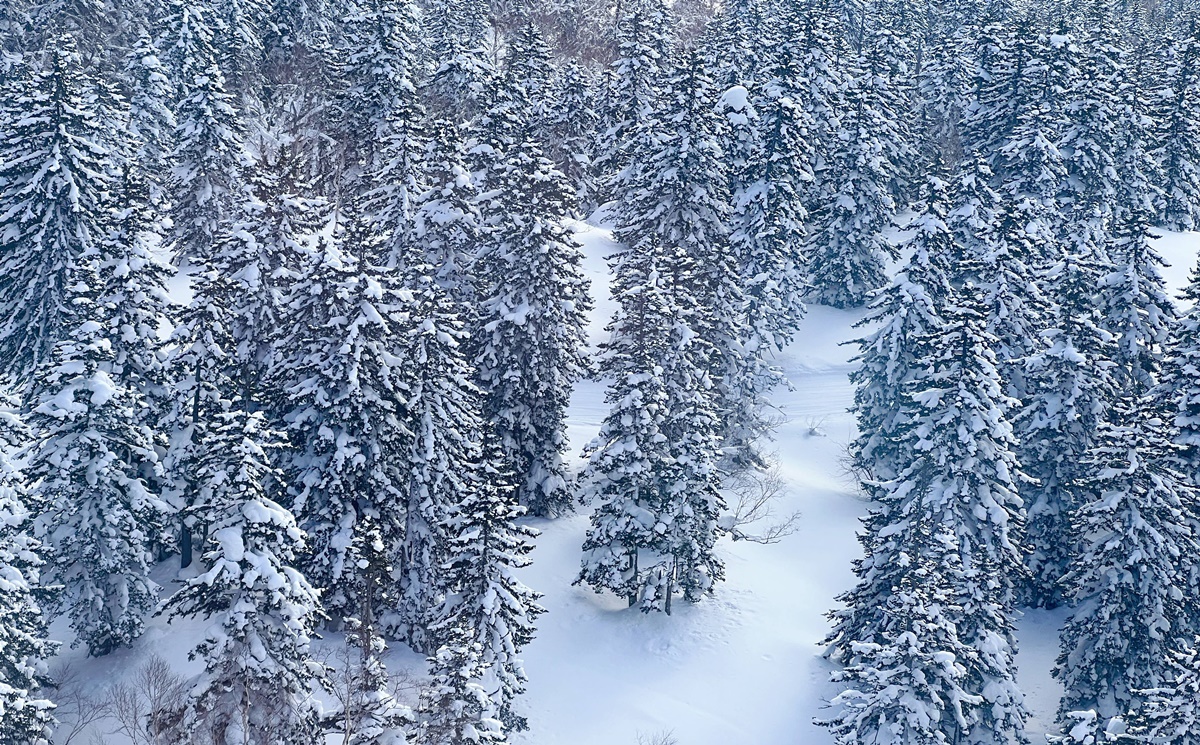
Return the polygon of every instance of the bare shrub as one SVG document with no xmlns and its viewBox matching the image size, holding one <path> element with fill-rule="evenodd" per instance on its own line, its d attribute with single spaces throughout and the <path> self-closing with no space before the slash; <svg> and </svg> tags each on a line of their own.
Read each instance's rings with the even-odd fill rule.
<svg viewBox="0 0 1200 745">
<path fill-rule="evenodd" d="M 153 655 L 140 666 L 130 680 L 113 685 L 107 692 L 107 706 L 109 715 L 117 725 L 111 734 L 120 734 L 129 739 L 133 745 L 167 745 L 172 728 L 178 723 L 179 713 L 188 692 L 185 678 L 174 672 L 163 658 Z"/>
<path fill-rule="evenodd" d="M 725 520 L 725 526 L 735 541 L 743 540 L 763 544 L 773 544 L 798 530 L 801 513 L 797 511 L 784 515 L 776 514 L 779 503 L 786 493 L 786 485 L 777 463 L 762 471 L 746 471 L 733 475 L 725 485 L 732 498 L 732 507 Z"/>
<path fill-rule="evenodd" d="M 67 664 L 58 671 L 56 690 L 54 698 L 56 704 L 55 715 L 60 722 L 55 731 L 58 745 L 69 745 L 78 742 L 84 742 L 83 737 L 91 731 L 96 724 L 107 717 L 109 709 L 107 699 L 103 694 L 98 695 L 93 692 L 94 686 L 91 681 L 85 679 L 73 665 Z M 98 736 L 91 732 L 91 742 L 95 742 Z"/>
<path fill-rule="evenodd" d="M 637 736 L 638 741 L 638 745 L 678 745 L 678 741 L 672 730 L 666 730 L 651 734 L 639 732 Z"/>
</svg>

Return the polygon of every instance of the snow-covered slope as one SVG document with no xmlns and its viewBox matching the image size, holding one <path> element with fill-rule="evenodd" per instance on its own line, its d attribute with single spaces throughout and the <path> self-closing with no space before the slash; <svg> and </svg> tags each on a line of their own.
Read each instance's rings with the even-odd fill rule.
<svg viewBox="0 0 1200 745">
<path fill-rule="evenodd" d="M 720 547 L 729 575 L 715 597 L 694 606 L 679 604 L 674 616 L 648 616 L 625 608 L 622 601 L 573 585 L 588 515 L 532 523 L 542 531 L 524 581 L 545 594 L 538 635 L 524 655 L 531 682 L 523 703 L 532 729 L 512 740 L 530 745 L 635 745 L 671 731 L 678 745 L 823 745 L 832 739 L 812 722 L 832 692 L 819 643 L 828 628 L 824 615 L 852 582 L 851 561 L 858 554 L 857 519 L 868 508 L 842 471 L 842 452 L 853 433 L 853 419 L 846 411 L 853 393 L 847 379 L 853 349 L 840 343 L 857 335 L 852 326 L 862 314 L 812 307 L 795 344 L 779 360 L 793 386 L 773 398 L 784 418 L 774 442 L 788 490 L 780 513 L 801 512 L 799 531 L 773 546 L 727 541 Z M 204 628 L 198 621 L 170 625 L 157 618 L 137 647 L 95 661 L 84 658 L 81 650 L 65 650 L 55 665 L 70 664 L 95 693 L 136 669 L 139 660 L 157 652 L 183 672 L 196 669 L 185 657 Z M 1059 692 L 1049 673 L 1057 648 L 1057 632 L 1065 613 L 1030 612 L 1019 622 L 1020 680 L 1035 716 L 1029 728 L 1034 743 L 1052 721 Z M 588 336 L 595 345 L 612 310 L 604 257 L 616 250 L 608 229 L 580 223 L 576 233 L 586 249 L 586 270 L 597 302 Z M 602 383 L 586 382 L 578 385 L 570 413 L 569 434 L 575 454 L 596 434 L 606 410 Z M 1171 267 L 1163 271 L 1171 288 L 1181 288 L 1200 248 L 1200 234 L 1166 234 L 1157 245 Z M 388 667 L 421 674 L 424 661 L 405 650 L 394 650 Z M 175 575 L 171 565 L 163 565 L 157 578 L 168 586 Z M 172 289 L 181 299 L 188 289 L 183 281 Z M 62 623 L 54 626 L 58 638 L 68 638 Z M 129 742 L 120 736 L 107 736 L 110 745 Z M 100 722 L 99 733 L 112 728 Z"/>
</svg>

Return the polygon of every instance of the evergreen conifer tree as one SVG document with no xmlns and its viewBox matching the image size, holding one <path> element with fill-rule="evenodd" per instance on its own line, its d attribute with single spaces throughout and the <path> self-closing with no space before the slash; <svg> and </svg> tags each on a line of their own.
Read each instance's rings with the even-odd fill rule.
<svg viewBox="0 0 1200 745">
<path fill-rule="evenodd" d="M 245 162 L 243 126 L 219 65 L 213 39 L 212 19 L 198 6 L 179 0 L 171 9 L 169 36 L 171 43 L 170 57 L 176 66 L 172 71 L 177 76 L 175 110 L 176 122 L 174 150 L 171 155 L 172 167 L 168 182 L 173 228 L 168 238 L 178 262 L 210 260 L 213 246 L 229 217 Z"/>
<path fill-rule="evenodd" d="M 158 468 L 152 432 L 138 408 L 141 401 L 115 371 L 110 310 L 104 302 L 97 258 L 93 254 L 75 262 L 69 280 L 70 331 L 39 371 L 31 405 L 30 425 L 40 434 L 30 462 L 30 476 L 38 483 L 33 496 L 48 551 L 51 578 L 64 586 L 64 602 L 79 644 L 85 644 L 90 655 L 99 656 L 133 643 L 144 630 L 146 618 L 157 604 L 157 586 L 150 578 L 150 544 L 161 540 L 166 508 L 142 477 Z"/>
<path fill-rule="evenodd" d="M 607 80 L 606 105 L 600 110 L 600 124 L 603 129 L 595 165 L 597 182 L 600 188 L 599 202 L 607 201 L 613 196 L 614 182 L 630 163 L 636 136 L 655 112 L 663 75 L 670 63 L 672 41 L 667 32 L 666 13 L 661 0 L 640 0 L 622 8 L 624 15 L 618 19 L 618 52 Z"/>
<path fill-rule="evenodd" d="M 1063 604 L 1068 589 L 1062 584 L 1077 548 L 1071 522 L 1087 492 L 1092 471 L 1085 463 L 1114 394 L 1112 375 L 1114 339 L 1103 327 L 1096 300 L 1106 267 L 1099 255 L 1068 255 L 1042 273 L 1039 280 L 1046 286 L 1054 305 L 1050 328 L 1041 333 L 1042 347 L 1023 362 L 1032 397 L 1016 418 L 1022 435 L 1019 459 L 1025 472 L 1034 480 L 1020 487 L 1027 508 L 1026 537 L 1030 553 L 1026 561 L 1031 584 L 1022 597 L 1029 605 L 1052 608 Z"/>
<path fill-rule="evenodd" d="M 47 638 L 48 632 L 43 607 L 48 594 L 41 582 L 41 546 L 32 533 L 33 523 L 27 506 L 28 486 L 18 464 L 19 450 L 29 442 L 30 434 L 17 414 L 8 407 L 7 397 L 0 399 L 0 457 L 0 742 L 50 745 L 50 735 L 55 724 L 54 705 L 44 694 L 50 683 L 47 662 L 58 646 Z"/>
<path fill-rule="evenodd" d="M 1072 528 L 1080 549 L 1071 566 L 1067 581 L 1076 610 L 1061 633 L 1061 652 L 1055 673 L 1066 689 L 1059 710 L 1064 721 L 1070 712 L 1094 709 L 1102 720 L 1126 714 L 1145 698 L 1139 691 L 1168 683 L 1167 655 L 1176 643 L 1188 641 L 1185 599 L 1195 595 L 1195 583 L 1183 557 L 1196 556 L 1197 547 L 1189 527 L 1186 506 L 1194 501 L 1193 489 L 1171 464 L 1176 448 L 1171 442 L 1169 424 L 1162 419 L 1152 393 L 1123 390 L 1098 432 L 1097 441 L 1086 463 L 1093 475 L 1087 485 L 1089 498 L 1076 508 Z"/>
<path fill-rule="evenodd" d="M 465 350 L 467 339 L 462 320 L 462 306 L 433 279 L 433 266 L 414 263 L 405 274 L 404 283 L 412 294 L 410 328 L 402 344 L 412 367 L 405 376 L 404 420 L 409 431 L 401 457 L 400 486 L 405 495 L 403 543 L 397 560 L 394 633 L 418 651 L 433 654 L 444 641 L 440 636 L 438 609 L 450 585 L 445 568 L 450 549 L 448 543 L 456 532 L 450 522 L 454 507 L 468 501 L 476 487 L 471 476 L 480 466 L 480 438 L 485 426 L 481 418 L 481 393 L 475 386 Z"/>
<path fill-rule="evenodd" d="M 870 60 L 859 58 L 851 69 L 845 87 L 839 93 L 842 116 L 824 172 L 818 177 L 820 193 L 812 213 L 814 228 L 810 234 L 807 269 L 811 289 L 809 298 L 812 302 L 839 308 L 856 307 L 865 303 L 870 293 L 886 283 L 886 261 L 895 253 L 882 234 L 892 222 L 896 206 L 890 189 L 895 166 L 890 160 L 890 152 L 900 141 L 894 125 L 899 115 L 884 108 L 889 102 L 878 95 Z"/>
<path fill-rule="evenodd" d="M 1015 681 L 1014 642 L 1011 615 L 1016 583 L 1023 571 L 1017 541 L 1020 526 L 1015 441 L 1005 417 L 1006 405 L 981 303 L 974 296 L 979 292 L 969 285 L 945 299 L 939 310 L 946 324 L 924 341 L 924 352 L 905 388 L 915 407 L 900 435 L 909 455 L 898 477 L 888 482 L 880 507 L 867 518 L 863 541 L 868 556 L 856 565 L 860 584 L 842 598 L 848 609 L 831 614 L 837 626 L 829 638 L 832 652 L 854 671 L 871 662 L 877 646 L 886 644 L 892 622 L 888 598 L 921 571 L 925 561 L 938 562 L 937 574 L 959 606 L 950 616 L 960 643 L 972 651 L 954 659 L 964 667 L 961 686 L 975 699 L 962 712 L 962 723 L 945 716 L 940 731 L 947 742 L 1022 743 L 1025 705 Z M 947 561 L 947 540 L 953 555 Z"/>
<path fill-rule="evenodd" d="M 317 229 L 320 203 L 298 193 L 305 185 L 296 181 L 298 164 L 289 162 L 290 156 L 284 151 L 271 162 L 265 157 L 247 172 L 232 209 L 229 222 L 219 233 L 213 249 L 213 268 L 234 284 L 228 307 L 228 328 L 233 346 L 232 372 L 241 396 L 253 406 L 277 408 L 283 392 L 269 382 L 277 378 L 284 353 L 279 346 L 285 323 L 285 295 L 294 281 L 307 250 L 302 242 Z"/>
<path fill-rule="evenodd" d="M 1200 639 L 1195 639 L 1169 652 L 1167 663 L 1167 680 L 1161 685 L 1145 692 L 1146 700 L 1129 718 L 1129 735 L 1148 742 L 1161 742 L 1173 745 L 1194 745 L 1200 741 L 1200 661 L 1197 657 L 1197 648 L 1200 644 Z"/>
<path fill-rule="evenodd" d="M 323 239 L 303 279 L 294 286 L 286 325 L 295 331 L 280 343 L 292 352 L 285 366 L 288 377 L 284 421 L 293 433 L 294 448 L 282 461 L 292 493 L 293 511 L 311 546 L 303 566 L 308 580 L 324 592 L 324 606 L 334 619 L 355 613 L 345 589 L 358 572 L 348 558 L 358 519 L 371 517 L 390 547 L 399 545 L 405 519 L 403 488 L 394 470 L 410 433 L 404 419 L 406 361 L 396 355 L 409 321 L 394 273 L 372 263 L 379 242 L 357 213 L 341 213 L 332 239 Z"/>
<path fill-rule="evenodd" d="M 1194 19 L 1185 32 L 1167 40 L 1164 46 L 1165 55 L 1160 86 L 1155 92 L 1154 109 L 1157 145 L 1153 154 L 1165 178 L 1157 209 L 1163 227 L 1174 230 L 1193 230 L 1200 226 L 1200 116 L 1197 112 L 1200 108 L 1200 29 Z"/>
<path fill-rule="evenodd" d="M 22 83 L 12 108 L 4 139 L 0 143 L 0 362 L 5 376 L 25 381 L 36 367 L 47 364 L 55 344 L 68 334 L 71 268 L 96 249 L 107 227 L 106 194 L 114 165 L 112 153 L 102 145 L 101 123 L 89 94 L 91 85 L 71 36 L 58 37 L 44 67 Z"/>
<path fill-rule="evenodd" d="M 946 183 L 931 179 L 926 210 L 913 222 L 912 254 L 908 262 L 871 303 L 866 317 L 856 327 L 878 327 L 871 334 L 856 341 L 860 351 L 854 360 L 859 364 L 850 377 L 856 388 L 853 408 L 861 435 L 851 444 L 853 464 L 867 490 L 874 493 L 901 473 L 911 456 L 900 449 L 899 436 L 909 420 L 914 405 L 907 391 L 909 381 L 924 353 L 923 341 L 944 325 L 940 310 L 951 291 L 951 260 L 956 242 L 947 222 L 949 202 Z"/>
<path fill-rule="evenodd" d="M 519 501 L 537 516 L 554 516 L 570 510 L 571 496 L 563 460 L 565 445 L 564 421 L 572 385 L 589 367 L 583 351 L 586 314 L 591 304 L 580 266 L 583 256 L 564 223 L 568 214 L 569 188 L 533 143 L 527 141 L 502 154 L 501 171 L 497 174 L 499 195 L 489 212 L 495 216 L 486 246 L 474 266 L 481 282 L 478 332 L 473 341 L 479 378 L 484 392 L 484 415 L 496 428 L 508 467 L 517 477 Z"/>
<path fill-rule="evenodd" d="M 514 571 L 527 566 L 535 530 L 513 522 L 525 512 L 516 502 L 512 476 L 489 465 L 474 469 L 475 480 L 462 502 L 450 509 L 447 522 L 449 538 L 444 569 L 448 595 L 432 629 L 457 654 L 471 655 L 478 666 L 477 676 L 489 699 L 485 715 L 500 721 L 505 731 L 520 731 L 527 728 L 526 720 L 516 712 L 515 700 L 523 691 L 526 678 L 519 655 L 533 637 L 535 618 L 545 610 L 536 603 L 540 596 L 518 580 Z M 493 445 L 489 446 L 485 434 L 484 463 L 502 463 Z M 436 654 L 435 661 L 443 654 L 445 647 Z"/>
<path fill-rule="evenodd" d="M 229 410 L 213 417 L 197 465 L 198 499 L 190 509 L 208 537 L 203 549 L 204 570 L 190 580 L 165 603 L 170 615 L 212 619 L 213 625 L 191 654 L 204 660 L 205 670 L 183 706 L 178 723 L 180 737 L 272 745 L 317 741 L 320 729 L 311 694 L 316 672 L 308 651 L 314 627 L 321 613 L 317 592 L 294 566 L 303 548 L 304 536 L 291 513 L 267 496 L 266 481 L 282 476 L 270 465 L 265 449 L 278 446 L 278 434 L 267 429 L 261 413 L 246 413 L 235 400 Z"/>
</svg>

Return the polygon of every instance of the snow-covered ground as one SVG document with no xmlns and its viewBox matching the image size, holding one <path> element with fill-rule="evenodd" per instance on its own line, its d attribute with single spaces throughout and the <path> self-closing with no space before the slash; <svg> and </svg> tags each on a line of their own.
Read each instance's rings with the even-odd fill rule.
<svg viewBox="0 0 1200 745">
<path fill-rule="evenodd" d="M 720 547 L 728 572 L 715 597 L 694 606 L 679 603 L 673 616 L 645 615 L 625 608 L 623 601 L 573 585 L 588 515 L 534 523 L 542 532 L 524 581 L 545 594 L 538 635 L 524 655 L 530 684 L 523 702 L 532 729 L 512 740 L 530 745 L 634 745 L 671 732 L 679 745 L 823 745 L 832 739 L 812 723 L 833 691 L 819 645 L 828 627 L 824 614 L 835 605 L 835 596 L 852 585 L 851 561 L 858 555 L 857 519 L 868 509 L 841 468 L 843 448 L 853 435 L 853 419 L 847 412 L 853 394 L 847 379 L 853 348 L 839 344 L 859 334 L 852 326 L 862 313 L 811 308 L 796 342 L 779 361 L 793 387 L 776 393 L 774 400 L 785 419 L 773 442 L 788 489 L 780 513 L 801 512 L 798 532 L 771 546 L 727 541 Z M 136 648 L 89 661 L 80 650 L 64 650 L 56 665 L 69 663 L 94 694 L 134 670 L 139 660 L 158 653 L 183 671 L 196 669 L 185 658 L 205 626 L 201 622 L 167 623 L 159 617 Z M 1050 674 L 1064 612 L 1033 611 L 1019 620 L 1020 681 L 1029 698 L 1031 740 L 1037 743 L 1053 719 L 1059 692 Z M 616 250 L 608 229 L 580 223 L 576 233 L 585 247 L 587 271 L 597 303 L 589 334 L 593 343 L 600 341 L 611 310 L 604 257 Z M 603 384 L 587 381 L 577 387 L 570 414 L 569 434 L 575 454 L 595 436 L 606 410 Z M 1200 248 L 1200 234 L 1166 234 L 1157 245 L 1171 266 L 1163 272 L 1173 291 L 1182 286 Z M 396 650 L 389 659 L 390 668 L 422 672 L 423 660 L 405 650 Z M 162 566 L 157 579 L 168 587 L 174 575 L 171 564 Z M 64 623 L 53 627 L 58 638 L 68 638 Z M 128 740 L 110 735 L 109 745 L 122 745 Z M 181 297 L 187 288 L 182 282 L 172 293 Z"/>
</svg>

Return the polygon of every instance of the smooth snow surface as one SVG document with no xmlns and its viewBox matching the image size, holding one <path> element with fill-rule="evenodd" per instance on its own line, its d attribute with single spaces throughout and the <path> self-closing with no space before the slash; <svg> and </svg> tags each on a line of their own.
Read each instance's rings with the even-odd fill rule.
<svg viewBox="0 0 1200 745">
<path fill-rule="evenodd" d="M 772 546 L 724 541 L 720 548 L 729 575 L 714 597 L 692 607 L 680 601 L 673 616 L 646 615 L 625 608 L 622 600 L 573 585 L 588 520 L 586 512 L 555 521 L 531 521 L 542 532 L 523 580 L 544 595 L 538 635 L 523 655 L 531 683 L 521 704 L 532 728 L 511 740 L 529 745 L 634 745 L 670 731 L 679 745 L 826 745 L 832 738 L 812 721 L 835 690 L 826 682 L 831 666 L 821 658 L 820 642 L 829 627 L 823 615 L 852 583 L 851 562 L 858 555 L 857 520 L 868 508 L 841 469 L 843 448 L 853 435 L 853 418 L 846 412 L 854 393 L 847 379 L 854 347 L 839 344 L 859 335 L 852 326 L 862 313 L 811 307 L 795 343 L 779 361 L 794 388 L 778 390 L 773 399 L 786 419 L 770 449 L 777 450 L 789 493 L 779 512 L 802 511 L 799 532 Z M 69 663 L 97 691 L 135 670 L 138 661 L 158 652 L 182 672 L 195 672 L 198 664 L 185 659 L 207 624 L 155 618 L 137 648 L 87 660 L 82 649 L 64 649 L 54 667 Z M 1018 623 L 1020 684 L 1029 697 L 1031 742 L 1039 742 L 1052 724 L 1060 692 L 1050 673 L 1065 612 L 1028 611 Z M 593 345 L 603 340 L 613 305 L 607 294 L 607 256 L 617 251 L 608 228 L 578 222 L 575 228 L 586 254 L 584 268 L 597 304 L 587 333 Z M 573 456 L 595 436 L 606 411 L 603 383 L 588 381 L 577 385 L 568 428 Z M 1163 273 L 1173 293 L 1183 285 L 1200 248 L 1200 234 L 1166 233 L 1156 244 L 1170 266 Z M 388 655 L 389 669 L 423 674 L 423 659 L 401 648 Z M 177 575 L 174 561 L 161 566 L 155 579 L 173 588 Z M 189 294 L 185 277 L 170 286 L 177 303 Z M 70 638 L 64 621 L 53 626 L 57 639 Z M 109 745 L 125 745 L 124 737 L 107 736 Z M 325 646 L 341 643 L 340 635 L 330 634 Z"/>
</svg>

